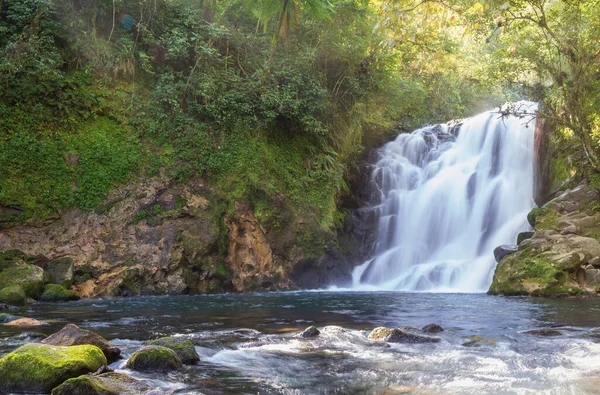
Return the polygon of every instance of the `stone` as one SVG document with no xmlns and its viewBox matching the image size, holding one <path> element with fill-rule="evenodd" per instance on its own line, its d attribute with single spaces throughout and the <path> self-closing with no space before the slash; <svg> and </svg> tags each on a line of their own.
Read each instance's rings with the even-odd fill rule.
<svg viewBox="0 0 600 395">
<path fill-rule="evenodd" d="M 310 326 L 300 333 L 298 336 L 302 338 L 306 338 L 317 337 L 320 333 L 320 331 L 314 326 Z"/>
<path fill-rule="evenodd" d="M 74 263 L 71 258 L 63 258 L 61 259 L 55 260 L 48 263 L 45 269 L 49 276 L 49 282 L 55 284 L 61 285 L 68 289 L 71 287 L 73 281 Z"/>
<path fill-rule="evenodd" d="M 500 262 L 501 259 L 508 255 L 513 253 L 517 251 L 517 247 L 512 245 L 501 245 L 503 246 L 496 247 L 494 250 L 494 255 L 496 262 Z"/>
<path fill-rule="evenodd" d="M 151 389 L 143 382 L 121 373 L 110 372 L 96 375 L 83 375 L 66 381 L 52 391 L 52 395 L 130 395 L 144 393 Z"/>
<path fill-rule="evenodd" d="M 0 313 L 0 323 L 6 323 L 17 320 L 17 319 L 22 318 L 8 313 Z"/>
<path fill-rule="evenodd" d="M 13 311 L 18 310 L 18 307 L 13 305 L 2 303 L 0 303 L 0 311 Z"/>
<path fill-rule="evenodd" d="M 531 335 L 546 337 L 553 337 L 560 336 L 564 335 L 560 331 L 550 328 L 541 328 L 539 329 L 531 330 L 523 332 L 523 333 Z"/>
<path fill-rule="evenodd" d="M 21 285 L 26 295 L 35 299 L 41 294 L 45 281 L 43 269 L 37 266 L 27 264 L 25 265 L 17 266 L 6 269 L 0 272 L 0 289 L 1 289 L 14 285 Z"/>
<path fill-rule="evenodd" d="M 43 292 L 39 299 L 41 301 L 48 302 L 71 301 L 80 300 L 79 296 L 64 287 L 64 286 L 56 284 L 47 284 L 45 287 Z"/>
<path fill-rule="evenodd" d="M 11 305 L 15 305 L 20 306 L 26 305 L 28 303 L 28 299 L 23 289 L 20 285 L 13 285 L 4 288 L 0 290 L 0 302 L 7 303 Z"/>
<path fill-rule="evenodd" d="M 33 327 L 47 325 L 47 323 L 31 318 L 19 318 L 17 319 L 9 322 L 5 324 L 6 326 L 23 327 Z"/>
<path fill-rule="evenodd" d="M 107 362 L 101 350 L 95 346 L 87 345 L 68 347 L 62 347 L 33 343 L 29 343 L 19 348 L 0 359 L 0 392 L 35 393 L 50 393 L 56 387 L 68 379 L 76 377 L 90 372 L 94 372 Z"/>
<path fill-rule="evenodd" d="M 160 346 L 168 348 L 174 351 L 177 355 L 183 364 L 190 365 L 195 365 L 200 361 L 200 357 L 197 353 L 193 344 L 190 340 L 173 337 L 164 337 L 146 343 L 149 345 Z"/>
<path fill-rule="evenodd" d="M 520 232 L 517 237 L 517 245 L 519 245 L 524 241 L 528 239 L 532 238 L 535 233 L 536 232 L 529 231 L 527 232 Z"/>
<path fill-rule="evenodd" d="M 425 326 L 421 329 L 421 330 L 426 333 L 439 333 L 444 331 L 444 329 L 440 326 L 436 324 L 429 324 Z"/>
<path fill-rule="evenodd" d="M 76 324 L 67 324 L 59 331 L 42 340 L 43 345 L 44 344 L 59 346 L 92 345 L 100 348 L 110 364 L 120 358 L 121 350 L 118 348 L 113 346 L 105 339 L 99 335 L 91 331 L 79 328 Z"/>
<path fill-rule="evenodd" d="M 8 268 L 17 266 L 22 265 L 27 263 L 27 256 L 22 252 L 18 250 L 10 250 L 6 251 L 0 252 L 0 271 Z"/>
<path fill-rule="evenodd" d="M 383 327 L 379 327 L 372 330 L 368 337 L 369 340 L 378 341 L 383 341 L 393 343 L 435 343 L 440 341 L 440 339 L 412 334 L 403 331 L 399 329 L 394 329 Z"/>
<path fill-rule="evenodd" d="M 585 277 L 584 277 L 586 285 L 594 287 L 599 287 L 600 285 L 600 270 L 595 268 L 593 269 L 589 269 L 585 271 Z"/>
<path fill-rule="evenodd" d="M 136 351 L 128 360 L 125 366 L 128 369 L 143 372 L 166 372 L 179 369 L 182 367 L 182 362 L 174 351 L 166 347 L 147 345 Z"/>
<path fill-rule="evenodd" d="M 344 333 L 348 332 L 348 329 L 339 326 L 331 325 L 330 326 L 326 326 L 320 330 L 324 333 L 333 334 L 337 334 Z"/>
</svg>

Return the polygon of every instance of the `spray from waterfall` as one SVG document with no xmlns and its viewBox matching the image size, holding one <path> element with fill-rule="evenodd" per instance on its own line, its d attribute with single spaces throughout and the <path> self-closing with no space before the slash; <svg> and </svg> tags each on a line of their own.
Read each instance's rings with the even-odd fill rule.
<svg viewBox="0 0 600 395">
<path fill-rule="evenodd" d="M 514 244 L 518 233 L 529 228 L 525 216 L 535 205 L 533 198 L 533 146 L 536 104 L 528 102 L 521 102 L 510 106 L 526 116 L 502 115 L 497 111 L 487 112 L 466 120 L 458 126 L 438 125 L 425 127 L 410 134 L 402 134 L 379 150 L 378 159 L 373 168 L 370 182 L 372 207 L 378 218 L 378 237 L 374 257 L 355 269 L 353 276 L 354 288 L 362 289 L 447 292 L 485 292 L 491 284 L 496 263 L 493 254 L 494 247 L 504 244 Z"/>
</svg>

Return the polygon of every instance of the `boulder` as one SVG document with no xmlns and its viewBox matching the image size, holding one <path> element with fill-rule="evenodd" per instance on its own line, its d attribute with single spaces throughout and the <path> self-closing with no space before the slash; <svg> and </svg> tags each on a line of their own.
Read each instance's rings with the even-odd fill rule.
<svg viewBox="0 0 600 395">
<path fill-rule="evenodd" d="M 369 340 L 378 341 L 383 341 L 393 343 L 433 343 L 441 341 L 439 338 L 435 338 L 417 335 L 405 332 L 399 329 L 394 329 L 383 327 L 379 327 L 372 330 L 368 337 Z"/>
<path fill-rule="evenodd" d="M 147 345 L 136 351 L 128 360 L 125 367 L 134 371 L 147 372 L 166 372 L 182 368 L 182 362 L 174 351 L 166 347 Z"/>
<path fill-rule="evenodd" d="M 500 262 L 501 259 L 508 255 L 513 253 L 517 251 L 517 247 L 512 245 L 501 245 L 503 246 L 496 247 L 494 250 L 494 255 L 496 262 Z"/>
<path fill-rule="evenodd" d="M 13 285 L 0 289 L 0 302 L 9 303 L 7 304 L 22 306 L 27 304 L 28 300 L 27 296 L 23 289 L 20 285 Z"/>
<path fill-rule="evenodd" d="M 553 337 L 560 336 L 564 335 L 560 331 L 550 328 L 541 328 L 539 329 L 531 330 L 523 332 L 523 333 L 531 335 L 546 337 Z"/>
<path fill-rule="evenodd" d="M 594 287 L 600 287 L 600 270 L 595 268 L 593 269 L 589 269 L 585 271 L 585 279 L 586 285 Z"/>
<path fill-rule="evenodd" d="M 61 285 L 67 289 L 71 287 L 73 281 L 74 263 L 71 258 L 63 258 L 61 259 L 55 260 L 48 263 L 45 269 L 49 276 L 49 282 L 55 284 Z"/>
<path fill-rule="evenodd" d="M 101 349 L 109 363 L 111 363 L 119 359 L 121 352 L 119 348 L 113 346 L 105 339 L 99 335 L 91 331 L 79 328 L 77 325 L 71 324 L 67 324 L 58 332 L 51 335 L 41 342 L 44 344 L 59 346 L 92 345 Z"/>
<path fill-rule="evenodd" d="M 76 377 L 90 372 L 94 372 L 107 362 L 101 350 L 95 346 L 87 345 L 68 347 L 51 346 L 42 344 L 30 343 L 19 348 L 0 359 L 0 392 L 13 393 L 50 393 L 56 387 L 68 379 Z"/>
<path fill-rule="evenodd" d="M 9 251 L 0 252 L 0 271 L 12 267 L 27 264 L 27 255 L 22 252 L 18 250 L 7 250 Z"/>
<path fill-rule="evenodd" d="M 65 286 L 54 284 L 47 284 L 44 288 L 43 292 L 39 299 L 41 301 L 48 302 L 71 301 L 80 300 L 79 296 L 64 287 Z"/>
<path fill-rule="evenodd" d="M 109 372 L 97 375 L 83 375 L 66 381 L 52 391 L 52 395 L 123 395 L 143 393 L 151 389 L 145 383 L 120 373 Z"/>
<path fill-rule="evenodd" d="M 0 289 L 1 289 L 14 285 L 20 285 L 27 296 L 35 299 L 41 294 L 45 281 L 43 269 L 37 266 L 26 264 L 19 266 L 11 267 L 0 272 Z"/>
<path fill-rule="evenodd" d="M 320 333 L 320 331 L 314 326 L 310 326 L 300 333 L 298 336 L 302 338 L 309 338 L 318 336 Z"/>
<path fill-rule="evenodd" d="M 193 344 L 190 340 L 172 337 L 164 337 L 146 343 L 149 345 L 160 346 L 168 348 L 174 351 L 177 355 L 183 364 L 190 365 L 195 365 L 200 361 L 200 357 L 197 353 Z"/>
<path fill-rule="evenodd" d="M 19 318 L 17 319 L 9 322 L 4 325 L 10 326 L 19 327 L 33 327 L 47 325 L 47 323 L 31 318 Z"/>
<path fill-rule="evenodd" d="M 429 324 L 425 326 L 421 329 L 421 330 L 426 333 L 439 333 L 444 331 L 444 329 L 440 326 L 436 324 Z"/>
<path fill-rule="evenodd" d="M 532 238 L 535 233 L 536 232 L 530 231 L 526 231 L 528 232 L 520 232 L 517 237 L 517 245 L 519 245 L 524 241 L 528 239 Z"/>
</svg>

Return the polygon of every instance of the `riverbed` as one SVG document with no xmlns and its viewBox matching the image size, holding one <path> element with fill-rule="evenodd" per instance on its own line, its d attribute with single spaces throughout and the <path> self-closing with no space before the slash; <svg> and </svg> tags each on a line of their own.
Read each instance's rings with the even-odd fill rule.
<svg viewBox="0 0 600 395">
<path fill-rule="evenodd" d="M 154 388 L 153 394 L 503 394 L 600 394 L 600 331 L 593 330 L 600 326 L 600 299 L 549 299 L 511 298 L 474 294 L 327 291 L 323 292 L 300 292 L 123 298 L 112 300 L 93 300 L 56 304 L 39 303 L 13 313 L 50 322 L 46 327 L 23 329 L 0 326 L 0 356 L 27 342 L 37 341 L 70 322 L 100 334 L 122 349 L 125 358 L 149 340 L 162 336 L 174 335 L 192 339 L 201 358 L 201 363 L 169 374 L 142 374 L 124 369 L 125 359 L 117 361 L 110 367 L 145 381 Z M 431 323 L 440 324 L 446 331 L 436 335 L 442 341 L 428 344 L 375 343 L 366 339 L 370 329 L 378 326 L 419 328 Z M 329 328 L 313 339 L 299 339 L 296 334 L 311 324 L 318 327 L 337 326 L 345 329 Z M 545 337 L 523 333 L 528 330 L 550 327 L 561 332 L 563 336 Z"/>
</svg>

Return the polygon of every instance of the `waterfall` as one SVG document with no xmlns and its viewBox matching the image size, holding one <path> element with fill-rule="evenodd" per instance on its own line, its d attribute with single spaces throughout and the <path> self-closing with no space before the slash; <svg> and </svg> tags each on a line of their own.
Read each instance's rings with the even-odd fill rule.
<svg viewBox="0 0 600 395">
<path fill-rule="evenodd" d="M 373 258 L 354 270 L 353 279 L 355 289 L 449 292 L 485 292 L 491 284 L 496 263 L 493 254 L 494 247 L 504 244 L 514 244 L 518 233 L 529 228 L 526 218 L 527 214 L 535 205 L 533 198 L 533 147 L 536 105 L 528 101 L 509 105 L 527 116 L 502 116 L 499 111 L 490 111 L 466 120 L 461 124 L 428 126 L 408 134 L 400 134 L 395 140 L 384 145 L 378 152 L 378 158 L 373 167 L 370 181 L 371 207 L 378 219 L 378 237 Z"/>
</svg>

